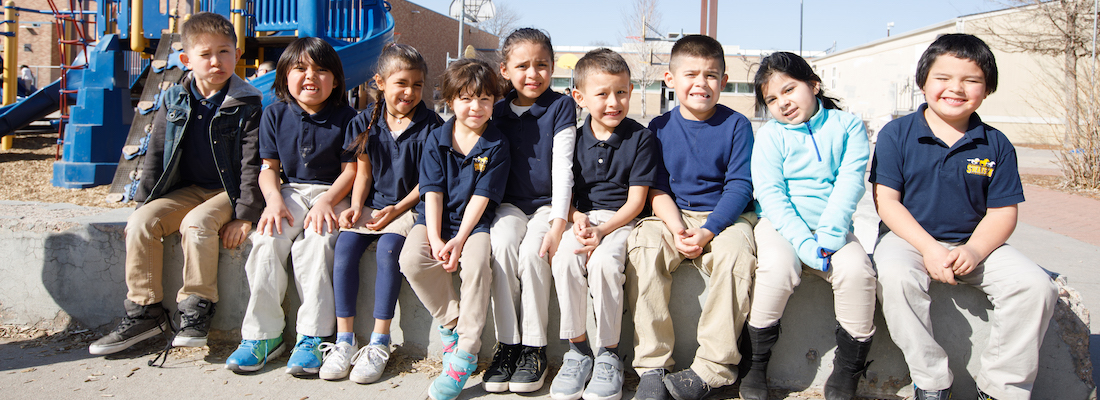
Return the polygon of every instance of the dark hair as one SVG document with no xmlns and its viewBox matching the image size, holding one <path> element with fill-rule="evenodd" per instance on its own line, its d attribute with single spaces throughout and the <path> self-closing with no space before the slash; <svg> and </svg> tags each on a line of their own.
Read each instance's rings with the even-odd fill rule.
<svg viewBox="0 0 1100 400">
<path fill-rule="evenodd" d="M 421 71 L 426 77 L 428 73 L 428 67 L 422 56 L 414 47 L 404 44 L 391 43 L 385 46 L 377 59 L 375 67 L 376 74 L 384 81 L 391 75 L 399 71 L 410 70 Z M 365 134 L 370 131 L 378 119 L 382 117 L 382 112 L 385 102 L 383 90 L 375 86 L 374 79 L 370 79 L 368 85 L 368 93 L 374 104 L 371 110 L 370 119 L 365 132 L 355 132 L 358 134 L 355 145 L 356 154 L 361 154 L 366 150 L 366 146 L 369 140 L 369 135 Z"/>
<path fill-rule="evenodd" d="M 441 81 L 441 94 L 444 101 L 450 103 L 463 94 L 471 94 L 476 96 L 489 95 L 499 99 L 502 95 L 501 88 L 499 81 L 501 79 L 500 74 L 487 63 L 481 60 L 465 58 L 451 63 L 444 72 Z"/>
<path fill-rule="evenodd" d="M 336 105 L 347 105 L 346 86 L 341 60 L 332 46 L 322 39 L 314 37 L 306 37 L 297 39 L 290 43 L 280 57 L 276 69 L 276 77 L 273 84 L 273 88 L 277 99 L 286 102 L 290 102 L 295 100 L 290 94 L 287 80 L 290 69 L 301 63 L 310 61 L 319 67 L 331 71 L 334 76 L 334 87 L 325 103 L 327 107 L 332 101 Z"/>
<path fill-rule="evenodd" d="M 529 43 L 543 46 L 550 53 L 550 64 L 552 69 L 554 61 L 554 52 L 550 37 L 545 31 L 533 28 L 519 28 L 510 33 L 504 41 L 500 51 L 502 57 L 501 61 L 502 65 L 506 65 L 511 54 L 517 45 L 524 43 Z M 502 79 L 500 85 L 506 93 L 513 89 L 511 82 L 506 79 Z"/>
<path fill-rule="evenodd" d="M 696 57 L 718 61 L 721 73 L 725 75 L 725 54 L 722 45 L 715 39 L 711 37 L 703 35 L 686 35 L 677 41 L 672 48 L 670 56 L 670 70 L 674 70 L 677 66 L 679 60 L 683 57 Z"/>
<path fill-rule="evenodd" d="M 821 79 L 803 58 L 790 52 L 775 52 L 762 59 L 754 78 L 754 89 L 757 109 L 762 110 L 766 108 L 763 86 L 777 73 L 782 73 L 793 79 L 804 82 L 812 87 L 815 82 L 819 89 L 816 95 L 826 109 L 840 109 L 838 99 L 826 95 Z"/>
<path fill-rule="evenodd" d="M 182 24 L 180 28 L 182 42 L 184 50 L 192 48 L 195 39 L 202 35 L 217 35 L 230 39 L 236 48 L 237 37 L 234 28 L 229 20 L 222 15 L 210 12 L 200 12 L 193 15 Z"/>
<path fill-rule="evenodd" d="M 599 48 L 588 52 L 576 63 L 574 70 L 574 80 L 576 88 L 583 88 L 586 80 L 591 74 L 602 73 L 616 75 L 625 73 L 629 78 L 630 72 L 629 66 L 623 57 L 615 51 L 605 48 Z"/>
<path fill-rule="evenodd" d="M 916 75 L 917 86 L 923 89 L 927 80 L 929 72 L 936 59 L 942 55 L 950 55 L 958 58 L 972 61 L 977 64 L 984 74 L 987 95 L 991 94 L 996 90 L 998 82 L 998 70 L 993 52 L 985 42 L 975 36 L 967 34 L 945 34 L 937 38 L 924 52 L 919 60 Z"/>
</svg>

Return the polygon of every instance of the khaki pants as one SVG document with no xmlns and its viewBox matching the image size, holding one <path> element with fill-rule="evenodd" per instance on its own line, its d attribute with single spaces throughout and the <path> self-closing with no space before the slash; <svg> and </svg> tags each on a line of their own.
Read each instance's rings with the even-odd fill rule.
<svg viewBox="0 0 1100 400">
<path fill-rule="evenodd" d="M 605 347 L 619 344 L 624 303 L 624 290 L 627 241 L 636 221 L 632 221 L 606 235 L 590 256 L 586 254 L 574 254 L 574 250 L 582 248 L 571 228 L 564 232 L 558 249 L 553 259 L 552 268 L 561 313 L 560 324 L 560 339 L 572 339 L 586 333 L 587 311 L 587 299 L 591 292 L 596 320 L 596 330 L 594 338 L 590 338 L 594 347 Z M 612 210 L 593 210 L 587 214 L 591 225 L 599 225 L 607 221 L 616 213 Z"/>
<path fill-rule="evenodd" d="M 551 207 L 547 205 L 539 208 L 530 216 L 524 214 L 522 210 L 507 202 L 497 208 L 495 218 L 491 228 L 492 256 L 492 306 L 498 343 L 521 344 L 538 347 L 547 345 L 547 330 L 552 274 L 548 258 L 537 255 L 544 237 L 551 227 L 548 220 Z"/>
<path fill-rule="evenodd" d="M 270 236 L 256 231 L 250 236 L 253 246 L 245 265 L 250 294 L 241 329 L 242 338 L 249 340 L 273 339 L 282 335 L 285 325 L 285 316 L 281 306 L 288 286 L 287 259 L 292 258 L 295 285 L 301 301 L 296 318 L 296 332 L 308 336 L 326 337 L 332 335 L 335 329 L 335 303 L 332 276 L 335 243 L 339 235 L 339 229 L 327 232 L 328 224 L 324 223 L 320 234 L 304 226 L 304 221 L 308 212 L 329 189 L 329 185 L 288 183 L 281 186 L 281 193 L 284 202 L 294 221 L 293 227 L 281 220 L 283 231 L 281 235 L 273 228 Z M 346 197 L 332 209 L 337 215 L 350 207 L 350 200 Z"/>
<path fill-rule="evenodd" d="M 183 271 L 183 285 L 177 294 L 177 303 L 192 295 L 215 302 L 219 300 L 217 288 L 218 257 L 220 246 L 219 229 L 232 219 L 233 210 L 231 201 L 223 189 L 206 189 L 196 186 L 189 186 L 168 193 L 164 196 L 151 201 L 134 211 L 128 219 L 125 230 L 127 298 L 138 305 L 148 305 L 163 301 L 163 245 L 162 238 L 176 232 L 180 231 L 184 262 Z"/>
<path fill-rule="evenodd" d="M 853 234 L 849 233 L 846 244 L 832 256 L 832 267 L 826 272 L 804 266 L 798 257 L 792 244 L 775 230 L 769 219 L 762 217 L 754 229 L 758 258 L 753 294 L 752 307 L 748 322 L 751 327 L 766 328 L 779 322 L 789 298 L 800 283 L 802 272 L 813 273 L 831 284 L 833 289 L 835 314 L 839 325 L 855 339 L 861 341 L 867 341 L 875 332 L 873 321 L 877 286 L 876 273 L 866 252 Z"/>
<path fill-rule="evenodd" d="M 735 224 L 718 233 L 691 264 L 709 276 L 707 294 L 698 325 L 698 348 L 691 368 L 713 388 L 733 384 L 737 377 L 735 365 L 742 359 L 737 347 L 739 335 L 750 309 L 751 277 L 756 266 L 755 247 L 752 230 L 757 218 L 755 213 L 749 212 L 740 216 Z M 639 375 L 651 369 L 672 367 L 672 349 L 675 342 L 674 329 L 669 309 L 672 279 L 671 275 L 685 258 L 674 246 L 673 235 L 659 218 L 646 218 L 636 226 L 628 243 L 627 296 L 629 307 L 634 313 L 635 335 L 635 354 L 633 365 Z M 698 228 L 704 224 L 709 212 L 681 211 L 686 228 Z"/>
<path fill-rule="evenodd" d="M 460 296 L 455 294 L 451 274 L 443 269 L 443 263 L 434 259 L 427 238 L 426 226 L 418 224 L 411 229 L 402 250 L 399 261 L 402 271 L 417 296 L 440 326 L 457 319 L 456 333 L 459 337 L 457 348 L 472 354 L 477 354 L 481 346 L 481 334 L 486 322 L 490 287 L 492 276 L 489 263 L 490 249 L 489 233 L 474 233 L 466 240 L 459 260 Z"/>
<path fill-rule="evenodd" d="M 956 277 L 956 281 L 974 286 L 986 293 L 993 305 L 988 343 L 980 358 L 981 368 L 975 380 L 981 390 L 998 399 L 1028 399 L 1037 373 L 1039 351 L 1058 297 L 1057 289 L 1045 271 L 1017 250 L 1007 245 L 1003 245 L 994 251 L 968 275 Z M 931 282 L 920 252 L 906 241 L 891 231 L 880 236 L 874 255 L 879 274 L 879 290 L 884 314 L 892 339 L 903 352 L 914 384 L 924 390 L 942 390 L 952 386 L 953 377 L 948 365 L 948 357 L 933 335 L 930 308 L 931 300 L 928 292 Z M 944 247 L 951 249 L 958 244 L 941 242 Z"/>
</svg>

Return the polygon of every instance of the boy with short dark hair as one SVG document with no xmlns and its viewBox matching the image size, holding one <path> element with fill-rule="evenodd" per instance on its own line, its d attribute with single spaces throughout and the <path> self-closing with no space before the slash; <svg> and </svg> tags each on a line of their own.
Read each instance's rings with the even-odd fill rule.
<svg viewBox="0 0 1100 400">
<path fill-rule="evenodd" d="M 551 385 L 550 396 L 557 400 L 575 400 L 583 396 L 587 399 L 616 399 L 622 396 L 623 365 L 618 353 L 623 307 L 623 289 L 627 239 L 645 203 L 649 187 L 653 184 L 657 168 L 656 143 L 652 133 L 642 125 L 627 117 L 632 88 L 628 63 L 617 53 L 604 47 L 589 52 L 577 62 L 574 75 L 577 89 L 572 93 L 578 104 L 589 109 L 590 113 L 579 133 L 575 146 L 573 168 L 572 228 L 564 233 L 551 265 L 561 311 L 560 337 L 570 341 L 570 350 L 564 355 L 562 367 Z M 587 301 L 590 290 L 596 317 L 595 354 L 588 343 L 586 331 Z"/>
<path fill-rule="evenodd" d="M 162 299 L 163 237 L 180 231 L 184 257 L 183 284 L 176 297 L 181 315 L 180 329 L 173 340 L 173 346 L 204 346 L 218 297 L 217 278 L 219 243 L 227 248 L 236 248 L 243 242 L 264 208 L 263 199 L 259 189 L 258 127 L 262 108 L 260 92 L 233 73 L 241 54 L 232 25 L 221 15 L 204 12 L 193 15 L 181 28 L 184 51 L 180 58 L 192 72 L 182 83 L 165 90 L 156 116 L 135 199 L 140 205 L 129 218 L 125 229 L 127 298 L 124 302 L 126 314 L 117 329 L 89 346 L 90 353 L 98 355 L 115 353 L 170 329 Z"/>
<path fill-rule="evenodd" d="M 709 394 L 712 389 L 732 384 L 737 380 L 736 364 L 741 360 L 736 344 L 749 311 L 749 293 L 756 261 L 753 228 L 757 218 L 753 210 L 749 160 L 754 140 L 748 118 L 717 102 L 726 81 L 724 51 L 719 41 L 700 35 L 689 35 L 679 40 L 672 49 L 669 71 L 665 75 L 665 84 L 675 90 L 680 106 L 653 120 L 648 127 L 656 136 L 663 163 L 658 165 L 657 178 L 649 194 L 655 217 L 642 220 L 635 228 L 629 241 L 627 284 L 629 307 L 634 312 L 635 338 L 634 367 L 641 377 L 636 397 L 640 399 L 666 399 L 670 394 L 678 400 L 699 399 Z M 673 362 L 674 330 L 669 308 L 672 274 L 685 258 L 710 277 L 698 327 L 699 348 L 690 369 L 666 375 Z"/>
<path fill-rule="evenodd" d="M 917 81 L 927 101 L 914 113 L 891 122 L 880 131 L 870 175 L 877 208 L 884 226 L 873 255 L 879 272 L 879 295 L 891 336 L 905 356 L 918 399 L 947 400 L 953 379 L 944 350 L 937 343 L 931 329 L 929 286 L 932 280 L 951 284 L 966 283 L 986 292 L 994 306 L 988 345 L 981 357 L 981 371 L 975 379 L 980 399 L 1028 399 L 1038 368 L 1038 355 L 1058 294 L 1047 272 L 1005 242 L 1017 225 L 1017 204 L 1024 200 L 1014 147 L 1001 132 L 983 123 L 975 112 L 985 98 L 997 88 L 997 66 L 992 52 L 984 42 L 970 34 L 941 35 L 923 54 L 918 64 Z"/>
</svg>

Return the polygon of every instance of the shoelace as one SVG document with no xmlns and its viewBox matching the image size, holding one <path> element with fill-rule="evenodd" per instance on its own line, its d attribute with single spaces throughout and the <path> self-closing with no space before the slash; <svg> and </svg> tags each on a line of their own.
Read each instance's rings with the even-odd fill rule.
<svg viewBox="0 0 1100 400">
<path fill-rule="evenodd" d="M 606 382 L 610 382 L 616 374 L 615 373 L 615 368 L 611 364 L 605 363 L 596 363 L 594 368 L 595 370 L 592 379 L 593 381 Z"/>
<path fill-rule="evenodd" d="M 514 358 L 513 354 L 517 349 L 512 346 L 506 346 L 503 344 L 497 344 L 502 348 L 496 352 L 490 366 L 490 369 L 498 369 L 510 359 Z"/>
<path fill-rule="evenodd" d="M 516 371 L 524 370 L 536 375 L 541 368 L 542 359 L 538 356 L 537 352 L 532 351 L 530 352 L 524 352 L 521 356 L 522 360 L 517 365 Z"/>
<path fill-rule="evenodd" d="M 161 369 L 167 360 L 169 351 L 175 346 L 173 344 L 175 335 L 177 335 L 179 331 L 173 322 L 174 318 L 166 317 L 167 321 L 172 332 L 172 339 L 167 340 L 165 347 L 157 353 L 154 359 L 148 361 L 147 365 L 151 367 L 156 366 Z M 166 308 L 161 304 L 162 315 L 170 315 Z M 164 334 L 163 324 L 158 324 L 158 326 Z M 159 359 L 160 361 L 160 365 L 155 365 Z M 162 355 L 164 359 L 161 359 Z"/>
<path fill-rule="evenodd" d="M 579 376 L 581 371 L 580 370 L 583 361 L 577 360 L 569 360 L 570 362 L 566 364 L 563 364 L 558 374 L 563 376 L 572 377 Z"/>
</svg>

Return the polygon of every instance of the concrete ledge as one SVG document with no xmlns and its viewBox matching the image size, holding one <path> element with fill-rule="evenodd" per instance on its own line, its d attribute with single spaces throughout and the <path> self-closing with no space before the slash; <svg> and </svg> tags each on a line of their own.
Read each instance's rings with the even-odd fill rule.
<svg viewBox="0 0 1100 400">
<path fill-rule="evenodd" d="M 125 295 L 123 229 L 131 209 L 96 209 L 69 205 L 0 201 L 0 253 L 7 257 L 0 265 L 0 324 L 30 325 L 45 329 L 64 329 L 74 322 L 108 331 L 122 314 L 121 304 Z M 769 374 L 772 387 L 798 391 L 821 387 L 831 371 L 835 324 L 831 288 L 821 279 L 807 275 L 789 302 L 783 321 L 783 332 L 775 348 Z M 1089 351 L 1089 315 L 1078 293 L 1059 277 L 1060 301 L 1041 349 L 1039 374 L 1034 390 L 1033 398 L 1085 399 L 1095 395 Z M 932 287 L 934 326 L 938 338 L 951 356 L 951 368 L 955 376 L 954 397 L 974 398 L 973 376 L 980 368 L 978 359 L 988 337 L 990 304 L 983 293 L 971 287 L 936 284 Z M 912 397 L 912 388 L 900 350 L 893 344 L 880 312 L 875 312 L 878 330 L 870 357 L 874 361 L 860 387 L 860 395 L 878 398 Z M 682 268 L 674 274 L 672 313 L 678 339 L 674 352 L 678 368 L 688 366 L 698 345 L 694 339 L 707 279 L 694 268 Z M 213 328 L 237 337 L 249 293 L 242 267 L 250 244 L 239 250 L 222 250 L 219 262 L 219 301 Z M 400 296 L 393 332 L 394 343 L 403 343 L 404 348 L 429 355 L 438 355 L 439 345 L 432 319 L 406 283 Z M 361 280 L 356 331 L 363 336 L 372 329 L 374 252 L 367 252 L 361 263 Z M 181 283 L 181 254 L 178 234 L 165 238 L 165 292 L 169 308 Z M 300 302 L 292 286 L 283 305 L 288 317 L 286 334 L 293 335 L 295 310 Z M 630 357 L 634 323 L 625 318 L 621 343 L 625 356 Z M 482 357 L 491 357 L 494 331 L 490 321 L 483 333 Z M 558 335 L 558 305 L 552 295 L 548 334 Z M 566 345 L 554 340 L 549 347 L 552 362 L 559 362 Z M 589 330 L 595 326 L 590 316 Z"/>
</svg>

